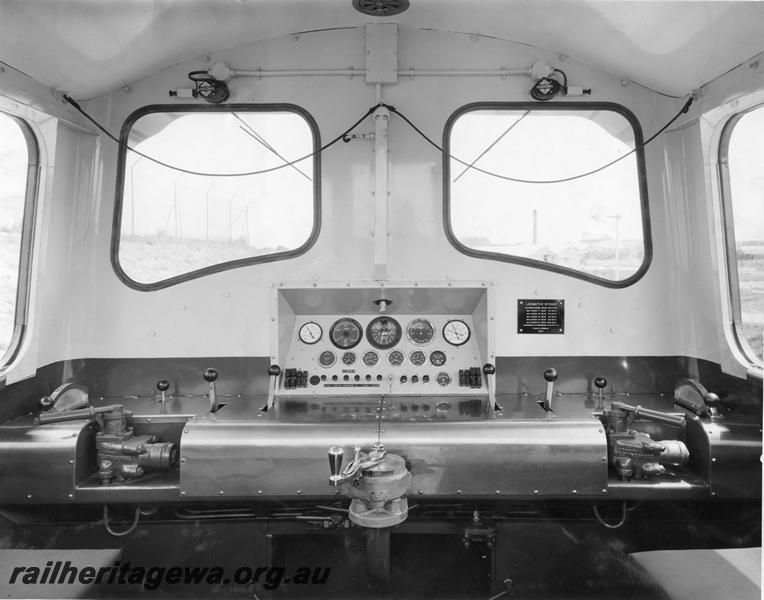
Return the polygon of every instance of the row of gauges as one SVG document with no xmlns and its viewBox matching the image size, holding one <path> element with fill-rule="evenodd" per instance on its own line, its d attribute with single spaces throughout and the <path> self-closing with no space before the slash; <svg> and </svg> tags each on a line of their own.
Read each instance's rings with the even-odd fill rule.
<svg viewBox="0 0 764 600">
<path fill-rule="evenodd" d="M 402 327 L 393 317 L 381 316 L 371 320 L 366 328 L 366 338 L 373 347 L 380 349 L 387 349 L 396 345 L 402 337 Z M 359 344 L 363 336 L 363 328 L 357 321 L 351 318 L 341 318 L 333 323 L 330 329 L 329 338 L 336 347 L 342 349 L 350 349 Z M 429 344 L 435 338 L 435 328 L 429 320 L 422 318 L 416 318 L 409 323 L 406 329 L 406 333 L 410 342 L 417 345 Z M 444 340 L 453 346 L 460 346 L 468 341 L 471 334 L 469 326 L 462 320 L 454 319 L 448 321 L 443 328 L 442 333 Z M 302 325 L 299 330 L 299 339 L 306 344 L 314 344 L 321 340 L 323 335 L 323 330 L 319 324 L 311 321 Z"/>
<path fill-rule="evenodd" d="M 327 368 L 334 366 L 337 360 L 335 353 L 330 350 L 325 350 L 319 354 L 318 361 L 321 366 Z M 406 360 L 406 357 L 402 351 L 396 349 L 390 351 L 387 355 L 387 362 L 392 366 L 402 366 Z M 408 358 L 411 364 L 415 366 L 422 366 L 427 362 L 428 358 L 426 354 L 420 350 L 415 350 L 409 354 Z M 369 350 L 364 353 L 361 358 L 364 365 L 371 367 L 377 365 L 380 359 L 379 354 L 373 350 Z M 429 362 L 434 366 L 439 367 L 445 364 L 446 360 L 446 354 L 438 349 L 429 354 Z M 342 356 L 342 363 L 346 366 L 350 366 L 356 363 L 357 357 L 355 353 L 351 351 L 345 351 Z"/>
</svg>

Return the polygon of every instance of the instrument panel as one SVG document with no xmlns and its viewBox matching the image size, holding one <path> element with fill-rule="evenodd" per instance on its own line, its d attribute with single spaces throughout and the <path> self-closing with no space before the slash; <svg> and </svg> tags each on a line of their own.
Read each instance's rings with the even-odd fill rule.
<svg viewBox="0 0 764 600">
<path fill-rule="evenodd" d="M 413 315 L 369 314 L 348 316 L 316 315 L 296 316 L 284 367 L 290 377 L 283 377 L 278 390 L 291 395 L 320 395 L 401 394 L 416 395 L 457 393 L 461 395 L 486 394 L 487 389 L 481 369 L 485 361 L 485 350 L 478 347 L 472 315 Z"/>
</svg>

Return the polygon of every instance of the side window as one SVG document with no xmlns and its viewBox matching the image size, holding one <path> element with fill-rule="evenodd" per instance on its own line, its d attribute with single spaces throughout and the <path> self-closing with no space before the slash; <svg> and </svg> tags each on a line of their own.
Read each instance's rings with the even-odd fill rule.
<svg viewBox="0 0 764 600">
<path fill-rule="evenodd" d="M 764 326 L 764 173 L 762 169 L 764 162 L 764 105 L 736 117 L 729 123 L 723 137 L 721 151 L 721 160 L 724 185 L 724 206 L 731 294 L 733 327 L 742 349 L 753 360 L 762 361 L 762 341 Z"/>
<path fill-rule="evenodd" d="M 528 106 L 486 105 L 468 108 L 453 118 L 446 133 L 450 159 L 447 165 L 447 230 L 458 249 L 474 256 L 520 263 L 556 271 L 612 287 L 626 286 L 638 278 L 648 266 L 651 253 L 640 129 L 632 114 L 611 105 L 558 105 Z M 621 158 L 606 169 L 599 168 Z"/>
<path fill-rule="evenodd" d="M 164 107 L 157 111 L 143 110 L 124 125 L 122 138 L 133 151 L 122 148 L 122 176 L 118 186 L 118 206 L 113 261 L 118 272 L 128 284 L 141 289 L 157 288 L 232 266 L 293 256 L 312 242 L 318 228 L 318 157 L 315 153 L 318 141 L 315 126 L 308 116 L 293 108 L 223 107 L 214 111 Z M 243 177 L 235 174 L 261 172 Z"/>
<path fill-rule="evenodd" d="M 18 119 L 0 111 L 0 358 L 0 364 L 5 364 L 11 360 L 14 352 L 18 346 L 26 317 L 27 276 L 29 269 L 29 254 L 31 246 L 32 219 L 37 175 L 37 146 L 31 131 Z"/>
</svg>

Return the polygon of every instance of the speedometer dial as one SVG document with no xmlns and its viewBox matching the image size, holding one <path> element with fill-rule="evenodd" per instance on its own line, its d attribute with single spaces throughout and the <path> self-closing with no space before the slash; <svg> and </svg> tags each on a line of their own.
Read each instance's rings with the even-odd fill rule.
<svg viewBox="0 0 764 600">
<path fill-rule="evenodd" d="M 459 346 L 464 344 L 470 339 L 470 327 L 463 321 L 454 319 L 444 325 L 443 334 L 444 339 L 449 343 L 455 346 Z"/>
<path fill-rule="evenodd" d="M 349 318 L 343 318 L 335 322 L 330 329 L 330 337 L 333 344 L 337 347 L 343 349 L 349 349 L 354 347 L 361 341 L 362 335 L 362 329 L 359 323 L 353 319 Z"/>
<path fill-rule="evenodd" d="M 387 357 L 388 363 L 392 366 L 401 366 L 405 359 L 404 354 L 399 350 L 392 350 Z"/>
<path fill-rule="evenodd" d="M 399 342 L 401 337 L 402 332 L 400 324 L 393 318 L 385 316 L 381 316 L 372 320 L 367 327 L 366 332 L 367 338 L 370 344 L 376 348 L 383 349 L 390 348 Z"/>
<path fill-rule="evenodd" d="M 366 366 L 375 366 L 379 360 L 379 356 L 375 351 L 371 351 L 371 350 L 364 353 L 362 358 L 363 362 Z"/>
<path fill-rule="evenodd" d="M 429 343 L 434 338 L 435 330 L 432 324 L 429 320 L 422 318 L 417 318 L 410 322 L 407 328 L 407 335 L 410 341 L 415 344 L 421 345 Z"/>
</svg>

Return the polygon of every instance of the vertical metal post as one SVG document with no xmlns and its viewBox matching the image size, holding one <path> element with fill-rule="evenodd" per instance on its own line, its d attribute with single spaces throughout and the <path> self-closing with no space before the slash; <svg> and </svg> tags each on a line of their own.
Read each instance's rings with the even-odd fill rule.
<svg viewBox="0 0 764 600">
<path fill-rule="evenodd" d="M 388 240 L 389 198 L 388 175 L 388 137 L 389 111 L 383 107 L 378 107 L 373 115 L 375 139 L 374 150 L 374 181 L 373 190 L 375 211 L 374 230 L 374 280 L 386 280 L 388 276 Z"/>
</svg>

